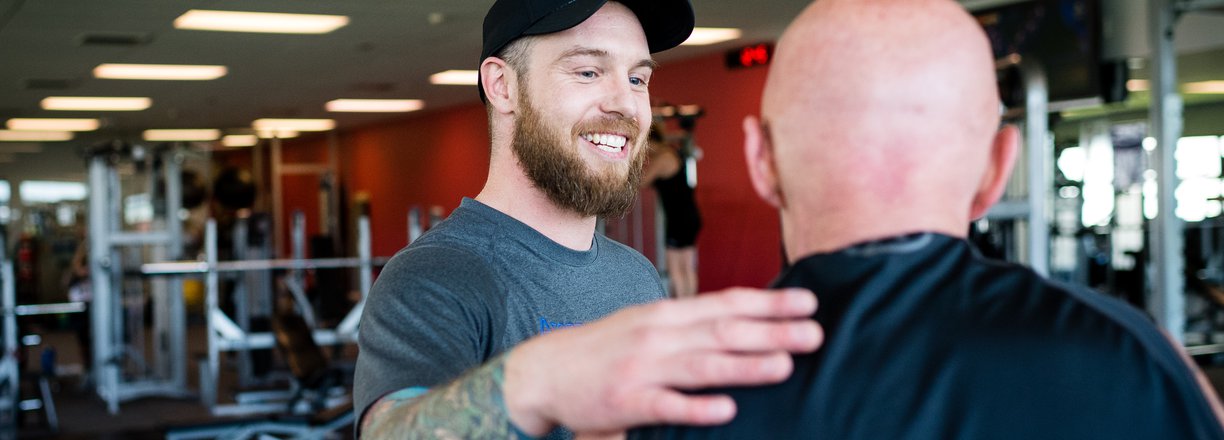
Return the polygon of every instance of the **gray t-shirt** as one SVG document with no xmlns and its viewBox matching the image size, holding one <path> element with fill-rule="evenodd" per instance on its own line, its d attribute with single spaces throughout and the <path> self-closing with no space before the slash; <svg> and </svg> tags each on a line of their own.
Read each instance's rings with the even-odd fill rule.
<svg viewBox="0 0 1224 440">
<path fill-rule="evenodd" d="M 375 401 L 389 393 L 409 387 L 431 387 L 444 384 L 528 338 L 546 332 L 599 319 L 624 307 L 663 299 L 664 289 L 653 266 L 638 252 L 596 233 L 589 251 L 576 251 L 558 244 L 527 225 L 473 199 L 466 198 L 449 217 L 393 257 L 379 275 L 366 302 L 359 330 L 360 352 L 355 373 L 354 400 L 359 417 Z"/>
</svg>

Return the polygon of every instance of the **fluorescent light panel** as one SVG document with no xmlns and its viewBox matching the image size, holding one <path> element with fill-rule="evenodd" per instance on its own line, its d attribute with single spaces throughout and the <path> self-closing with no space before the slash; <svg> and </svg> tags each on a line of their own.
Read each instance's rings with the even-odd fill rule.
<svg viewBox="0 0 1224 440">
<path fill-rule="evenodd" d="M 333 112 L 410 112 L 419 110 L 424 107 L 424 102 L 416 99 L 336 99 L 326 103 L 326 110 Z"/>
<path fill-rule="evenodd" d="M 51 131 L 93 131 L 98 129 L 100 125 L 99 119 L 75 118 L 14 118 L 7 121 L 7 127 L 12 130 Z"/>
<path fill-rule="evenodd" d="M 143 139 L 147 141 L 214 141 L 221 137 L 221 131 L 217 129 L 152 129 L 143 131 Z"/>
<path fill-rule="evenodd" d="M 689 38 L 680 45 L 695 46 L 708 45 L 737 39 L 742 36 L 742 30 L 735 28 L 718 28 L 696 27 L 693 31 Z"/>
<path fill-rule="evenodd" d="M 1224 81 L 1218 80 L 1209 81 L 1188 82 L 1181 85 L 1181 92 L 1188 94 L 1224 94 Z M 1149 80 L 1135 79 L 1127 80 L 1127 89 L 1132 92 L 1145 91 L 1150 90 L 1150 84 Z"/>
<path fill-rule="evenodd" d="M 430 83 L 437 85 L 476 85 L 478 82 L 478 71 L 474 70 L 448 70 L 442 72 L 436 73 L 430 76 Z"/>
<path fill-rule="evenodd" d="M 98 65 L 93 71 L 94 77 L 106 79 L 151 80 L 213 80 L 227 75 L 227 67 L 220 65 L 183 65 L 161 64 L 108 64 Z"/>
<path fill-rule="evenodd" d="M 348 16 L 330 15 L 275 13 L 204 10 L 190 10 L 174 21 L 174 26 L 179 29 L 237 32 L 300 34 L 323 34 L 331 32 L 348 24 L 349 20 Z"/>
<path fill-rule="evenodd" d="M 254 120 L 253 127 L 257 130 L 283 130 L 306 131 L 327 131 L 335 128 L 335 121 L 332 119 L 279 119 L 266 118 Z"/>
<path fill-rule="evenodd" d="M 153 101 L 147 97 L 52 97 L 44 98 L 41 102 L 41 107 L 45 110 L 80 111 L 140 111 L 149 108 Z"/>
<path fill-rule="evenodd" d="M 10 130 L 0 130 L 0 141 L 9 142 L 50 142 L 69 141 L 74 137 L 73 133 L 68 131 L 32 131 Z"/>
<path fill-rule="evenodd" d="M 255 135 L 227 135 L 222 138 L 222 144 L 227 147 L 247 147 L 256 145 L 260 139 Z"/>
<path fill-rule="evenodd" d="M 1216 80 L 1214 81 L 1209 81 L 1191 82 L 1183 84 L 1183 89 L 1186 93 L 1195 94 L 1224 94 L 1224 81 Z"/>
<path fill-rule="evenodd" d="M 262 130 L 258 130 L 256 135 L 260 138 L 269 139 L 273 138 L 284 139 L 296 138 L 300 136 L 300 132 L 294 130 L 274 129 L 266 129 Z"/>
</svg>

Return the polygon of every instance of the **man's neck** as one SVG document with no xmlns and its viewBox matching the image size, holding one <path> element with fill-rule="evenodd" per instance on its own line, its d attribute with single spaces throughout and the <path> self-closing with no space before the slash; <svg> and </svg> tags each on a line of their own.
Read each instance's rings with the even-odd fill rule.
<svg viewBox="0 0 1224 440">
<path fill-rule="evenodd" d="M 914 209 L 890 212 L 886 210 L 860 211 L 851 214 L 812 210 L 804 214 L 783 212 L 783 238 L 788 259 L 793 262 L 812 254 L 833 252 L 856 244 L 919 232 L 933 232 L 956 237 L 966 237 L 969 220 L 960 221 L 958 216 L 929 210 Z"/>
<path fill-rule="evenodd" d="M 491 170 L 488 180 L 476 200 L 520 221 L 561 245 L 571 249 L 582 251 L 590 249 L 595 231 L 597 221 L 596 217 L 585 217 L 570 210 L 560 207 L 535 187 L 516 165 L 509 169 Z"/>
</svg>

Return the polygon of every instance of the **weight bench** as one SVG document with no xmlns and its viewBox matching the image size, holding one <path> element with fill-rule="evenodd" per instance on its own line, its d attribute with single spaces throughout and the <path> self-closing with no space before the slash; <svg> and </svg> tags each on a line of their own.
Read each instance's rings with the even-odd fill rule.
<svg viewBox="0 0 1224 440">
<path fill-rule="evenodd" d="M 285 359 L 294 378 L 292 397 L 288 400 L 284 415 L 258 419 L 231 420 L 167 429 L 166 440 L 220 439 L 233 440 L 258 439 L 273 435 L 291 439 L 322 439 L 328 434 L 350 425 L 355 421 L 351 399 L 347 403 L 330 408 L 325 408 L 328 397 L 328 390 L 343 383 L 344 372 L 332 367 L 320 348 L 314 341 L 312 331 L 300 315 L 289 313 L 281 313 L 274 318 L 272 325 L 277 347 Z M 293 415 L 299 403 L 308 398 L 311 415 Z"/>
</svg>

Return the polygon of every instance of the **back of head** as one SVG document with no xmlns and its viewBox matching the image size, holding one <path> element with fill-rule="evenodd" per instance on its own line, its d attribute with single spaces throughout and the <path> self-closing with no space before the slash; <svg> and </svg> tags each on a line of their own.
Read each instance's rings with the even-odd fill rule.
<svg viewBox="0 0 1224 440">
<path fill-rule="evenodd" d="M 999 124 L 999 104 L 990 47 L 982 29 L 962 7 L 951 0 L 819 0 L 808 7 L 791 25 L 779 43 L 763 97 L 762 117 L 774 151 L 784 215 L 839 217 L 853 224 L 873 223 L 884 234 L 909 232 L 913 229 L 936 229 L 932 223 L 964 225 L 968 220 L 970 203 L 987 167 L 991 144 Z"/>
</svg>

